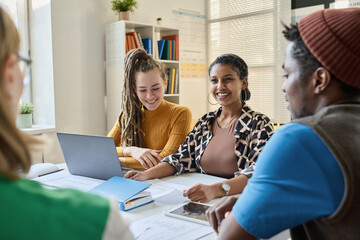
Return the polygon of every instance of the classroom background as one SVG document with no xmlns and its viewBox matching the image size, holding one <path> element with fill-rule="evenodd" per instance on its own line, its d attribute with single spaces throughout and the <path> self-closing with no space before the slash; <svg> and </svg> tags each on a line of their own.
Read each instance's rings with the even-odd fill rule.
<svg viewBox="0 0 360 240">
<path fill-rule="evenodd" d="M 109 72 L 108 50 L 109 44 L 106 40 L 106 27 L 119 21 L 118 16 L 111 8 L 111 0 L 0 0 L 0 4 L 9 11 L 17 24 L 23 40 L 21 54 L 29 57 L 33 60 L 30 83 L 26 86 L 22 101 L 34 103 L 33 126 L 24 130 L 32 133 L 46 136 L 49 143 L 42 153 L 33 156 L 34 163 L 45 162 L 60 163 L 64 162 L 55 132 L 65 132 L 105 136 L 115 121 L 119 110 L 113 111 L 109 99 L 109 87 L 113 82 L 113 70 Z M 190 0 L 138 0 L 138 7 L 130 16 L 130 22 L 162 28 L 177 29 L 179 34 L 179 61 L 174 65 L 179 69 L 179 89 L 177 94 L 169 95 L 166 99 L 190 107 L 195 122 L 204 114 L 219 107 L 213 104 L 214 100 L 209 97 L 207 66 L 219 55 L 225 53 L 234 53 L 242 57 L 249 66 L 249 88 L 253 96 L 248 104 L 255 109 L 267 115 L 277 125 L 289 122 L 290 118 L 281 88 L 283 72 L 281 66 L 283 61 L 286 42 L 283 38 L 281 21 L 287 24 L 295 22 L 302 16 L 314 11 L 325 8 L 360 7 L 360 0 L 341 1 L 317 0 Z M 119 95 L 113 93 L 111 99 L 121 99 L 120 88 Z M 158 18 L 162 19 L 159 24 Z"/>
</svg>

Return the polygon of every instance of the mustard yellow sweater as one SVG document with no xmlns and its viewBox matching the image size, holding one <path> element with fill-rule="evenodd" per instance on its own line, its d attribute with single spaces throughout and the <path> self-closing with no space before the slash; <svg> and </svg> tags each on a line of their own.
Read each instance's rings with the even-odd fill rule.
<svg viewBox="0 0 360 240">
<path fill-rule="evenodd" d="M 159 107 L 155 111 L 144 110 L 144 118 L 142 124 L 142 128 L 145 134 L 144 139 L 146 148 L 157 150 L 161 150 L 160 156 L 163 158 L 174 153 L 183 142 L 185 140 L 186 136 L 190 130 L 192 115 L 189 108 L 172 103 L 163 100 Z M 117 120 L 112 130 L 109 132 L 108 136 L 113 138 L 117 147 L 117 152 L 119 157 L 123 157 L 123 151 L 124 147 L 121 147 L 121 129 Z M 131 157 L 126 157 L 125 164 L 127 168 L 144 169 L 140 163 L 135 159 Z"/>
</svg>

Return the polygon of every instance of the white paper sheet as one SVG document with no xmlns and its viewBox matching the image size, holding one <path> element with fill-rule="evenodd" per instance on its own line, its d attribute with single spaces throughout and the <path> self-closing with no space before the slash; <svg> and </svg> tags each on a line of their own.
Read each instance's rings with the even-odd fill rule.
<svg viewBox="0 0 360 240">
<path fill-rule="evenodd" d="M 136 239 L 143 240 L 169 240 L 167 239 L 176 240 L 182 240 L 184 239 L 191 240 L 200 238 L 214 232 L 214 231 L 211 227 L 187 221 L 179 219 L 168 217 L 163 214 L 160 214 L 152 216 L 134 222 L 130 224 L 130 229 Z"/>
<path fill-rule="evenodd" d="M 188 186 L 183 185 L 179 184 L 170 183 L 156 179 L 154 180 L 147 181 L 147 182 L 152 184 L 149 189 L 152 195 L 152 197 L 156 202 L 166 204 L 176 204 L 184 202 L 190 200 L 186 197 L 183 197 L 183 191 L 188 189 Z"/>
<path fill-rule="evenodd" d="M 88 191 L 103 182 L 105 181 L 103 180 L 97 179 L 79 176 L 73 175 L 71 174 L 67 171 L 62 171 L 58 172 L 47 175 L 40 177 L 32 179 L 36 181 L 37 181 L 43 184 L 43 185 L 58 188 L 71 188 L 80 190 L 84 191 Z"/>
</svg>

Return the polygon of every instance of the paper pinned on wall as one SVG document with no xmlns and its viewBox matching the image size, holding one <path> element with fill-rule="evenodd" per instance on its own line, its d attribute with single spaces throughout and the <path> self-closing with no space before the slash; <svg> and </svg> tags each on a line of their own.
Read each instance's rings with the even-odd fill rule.
<svg viewBox="0 0 360 240">
<path fill-rule="evenodd" d="M 180 42 L 181 48 L 180 46 L 179 58 L 182 63 L 194 64 L 195 63 L 207 64 L 206 53 L 206 21 L 205 14 L 188 10 L 180 9 L 182 10 L 173 10 L 172 13 L 173 26 L 179 29 L 181 33 Z M 189 71 L 189 69 L 185 69 L 180 73 L 182 78 L 192 78 L 193 72 Z M 195 72 L 195 76 L 198 77 L 199 73 Z M 199 76 L 204 78 L 204 75 Z"/>
</svg>

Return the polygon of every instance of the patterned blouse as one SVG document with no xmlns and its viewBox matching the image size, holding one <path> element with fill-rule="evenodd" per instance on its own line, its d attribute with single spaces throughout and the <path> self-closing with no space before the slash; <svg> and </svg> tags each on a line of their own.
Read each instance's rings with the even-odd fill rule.
<svg viewBox="0 0 360 240">
<path fill-rule="evenodd" d="M 234 149 L 239 170 L 241 174 L 251 177 L 254 170 L 254 166 L 258 156 L 268 140 L 274 131 L 273 126 L 268 117 L 263 114 L 254 112 L 248 105 L 244 104 L 243 108 L 234 132 L 234 136 L 236 139 L 236 143 Z M 174 154 L 168 156 L 161 161 L 163 162 L 167 162 L 176 168 L 176 175 L 189 172 L 198 172 L 206 174 L 206 172 L 200 167 L 200 159 L 205 149 L 212 137 L 211 126 L 215 122 L 215 117 L 221 114 L 222 109 L 221 106 L 218 110 L 205 114 L 197 123 L 192 130 L 187 136 L 184 142 Z"/>
</svg>

